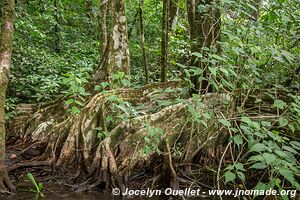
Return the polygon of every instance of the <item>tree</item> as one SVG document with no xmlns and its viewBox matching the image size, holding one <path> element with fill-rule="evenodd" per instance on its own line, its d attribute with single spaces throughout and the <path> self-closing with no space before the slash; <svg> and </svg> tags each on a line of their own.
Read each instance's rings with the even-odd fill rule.
<svg viewBox="0 0 300 200">
<path fill-rule="evenodd" d="M 218 7 L 218 0 L 187 0 L 188 19 L 190 27 L 190 31 L 191 49 L 192 53 L 199 52 L 205 57 L 207 56 L 209 52 L 206 48 L 211 48 L 216 47 L 220 52 L 220 47 L 217 41 L 220 41 L 221 23 L 221 16 L 220 11 Z M 191 93 L 205 93 L 211 91 L 211 87 L 208 82 L 209 77 L 207 71 L 207 66 L 205 62 L 201 61 L 197 56 L 193 55 L 191 61 L 191 65 L 203 69 L 202 77 L 202 81 L 199 81 L 200 75 L 191 76 L 191 80 L 194 86 Z"/>
<path fill-rule="evenodd" d="M 93 1 L 91 0 L 86 0 L 85 4 L 86 2 L 86 5 L 87 15 L 90 20 L 93 21 L 94 17 L 93 6 Z"/>
<path fill-rule="evenodd" d="M 6 169 L 4 161 L 5 161 L 5 138 L 6 140 L 5 133 L 5 110 L 6 90 L 8 83 L 12 52 L 12 45 L 13 37 L 12 39 L 13 31 L 14 5 L 14 0 L 5 0 L 4 4 L 3 13 L 3 17 L 1 29 L 0 48 L 0 192 L 7 189 L 11 191 L 15 189 L 11 182 Z"/>
<path fill-rule="evenodd" d="M 143 56 L 144 72 L 145 72 L 146 84 L 150 83 L 149 82 L 149 71 L 148 67 L 147 54 L 146 50 L 145 45 L 144 22 L 143 10 L 144 4 L 144 0 L 140 0 L 139 3 L 139 11 L 140 29 L 140 35 L 141 45 Z"/>
<path fill-rule="evenodd" d="M 167 79 L 168 60 L 168 52 L 169 34 L 169 14 L 170 4 L 170 0 L 164 0 L 163 3 L 163 11 L 162 30 L 162 34 L 161 53 L 161 63 L 162 67 L 161 72 L 161 82 L 165 82 Z"/>
<path fill-rule="evenodd" d="M 177 25 L 178 21 L 179 13 L 179 2 L 174 0 L 170 0 L 169 17 L 169 23 L 170 29 L 175 29 Z"/>
<path fill-rule="evenodd" d="M 105 120 L 107 99 L 100 97 L 104 94 L 96 94 L 94 89 L 96 85 L 100 84 L 107 81 L 112 82 L 112 77 L 114 73 L 121 72 L 129 76 L 130 70 L 130 58 L 127 35 L 127 27 L 125 11 L 125 0 L 111 1 L 110 14 L 112 18 L 110 34 L 105 50 L 103 53 L 101 61 L 89 83 L 85 87 L 90 94 L 86 99 L 88 103 L 80 110 L 80 115 L 76 114 L 70 115 L 70 111 L 65 109 L 65 102 L 60 99 L 47 105 L 42 109 L 35 110 L 37 115 L 31 115 L 32 120 L 25 132 L 30 140 L 25 139 L 24 142 L 30 143 L 34 141 L 34 145 L 28 148 L 29 149 L 36 145 L 42 147 L 41 156 L 37 159 L 42 165 L 55 164 L 57 171 L 64 171 L 68 169 L 70 173 L 74 172 L 87 173 L 89 178 L 96 178 L 104 182 L 107 187 L 109 186 L 111 179 L 117 182 L 120 187 L 124 186 L 124 181 L 118 173 L 114 156 L 110 147 L 110 140 L 106 139 L 99 143 L 96 132 L 97 127 L 105 131 L 106 127 Z M 81 151 L 76 151 L 76 149 L 81 147 L 87 150 Z M 36 127 L 32 129 L 28 127 L 33 125 Z M 23 119 L 26 125 L 29 121 Z M 95 172 L 98 176 L 92 176 Z M 99 145 L 94 146 L 97 142 Z M 48 127 L 46 131 L 45 127 Z"/>
<path fill-rule="evenodd" d="M 27 0 L 22 0 L 21 4 L 22 2 L 22 17 L 25 18 L 27 14 Z"/>
<path fill-rule="evenodd" d="M 119 71 L 123 72 L 127 75 L 131 74 L 130 73 L 130 55 L 128 41 L 127 25 L 127 21 L 125 13 L 125 0 L 116 0 L 107 5 L 111 5 L 110 14 L 112 19 L 109 33 L 110 35 L 108 41 L 105 40 L 106 34 L 102 32 L 100 38 L 102 39 L 100 47 L 101 60 L 90 82 L 87 86 L 88 90 L 93 90 L 94 86 L 104 81 L 111 81 L 111 76 L 115 73 Z M 106 1 L 102 1 L 101 9 L 103 14 L 99 16 L 104 16 L 106 12 L 104 7 L 107 6 Z M 105 31 L 107 26 L 105 21 L 100 22 L 100 29 Z"/>
<path fill-rule="evenodd" d="M 99 35 L 100 45 L 99 49 L 100 53 L 100 58 L 102 59 L 103 56 L 107 45 L 108 36 L 107 29 L 108 29 L 107 24 L 107 12 L 109 5 L 108 6 L 109 2 L 106 0 L 100 0 L 99 3 Z"/>
</svg>

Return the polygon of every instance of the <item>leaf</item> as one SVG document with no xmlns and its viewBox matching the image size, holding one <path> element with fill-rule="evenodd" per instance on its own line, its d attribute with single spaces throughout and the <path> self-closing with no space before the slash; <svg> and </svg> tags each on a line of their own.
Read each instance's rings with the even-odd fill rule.
<svg viewBox="0 0 300 200">
<path fill-rule="evenodd" d="M 291 173 L 292 172 L 286 169 L 280 169 L 279 172 L 283 177 L 291 183 L 293 184 L 295 182 L 294 175 Z"/>
<path fill-rule="evenodd" d="M 244 169 L 244 165 L 241 163 L 237 163 L 234 165 L 237 170 L 240 171 L 247 171 Z"/>
<path fill-rule="evenodd" d="M 265 191 L 267 189 L 267 185 L 266 184 L 262 182 L 258 182 L 254 189 L 256 190 Z"/>
<path fill-rule="evenodd" d="M 243 138 L 239 135 L 237 135 L 233 137 L 233 139 L 234 143 L 238 146 L 242 144 L 243 144 Z"/>
<path fill-rule="evenodd" d="M 194 52 L 191 54 L 199 58 L 202 58 L 204 56 L 200 53 L 198 52 Z"/>
<path fill-rule="evenodd" d="M 231 124 L 228 120 L 224 119 L 220 119 L 217 121 L 221 122 L 224 126 L 230 127 L 231 125 Z"/>
<path fill-rule="evenodd" d="M 217 69 L 219 68 L 215 67 L 209 67 L 209 70 L 213 75 L 215 78 L 217 75 Z"/>
<path fill-rule="evenodd" d="M 264 169 L 268 166 L 264 163 L 259 162 L 261 163 L 256 163 L 251 166 L 250 168 L 257 169 Z"/>
<path fill-rule="evenodd" d="M 234 169 L 234 165 L 229 164 L 225 169 L 226 170 L 233 170 Z"/>
<path fill-rule="evenodd" d="M 249 117 L 245 117 L 245 116 L 241 118 L 241 121 L 245 123 L 250 124 L 252 123 L 252 121 Z"/>
<path fill-rule="evenodd" d="M 279 156 L 283 158 L 284 158 L 288 155 L 283 151 L 279 150 L 275 150 L 275 153 Z"/>
<path fill-rule="evenodd" d="M 254 145 L 250 148 L 250 152 L 255 151 L 256 152 L 260 152 L 268 150 L 267 149 L 267 148 L 264 144 L 260 143 L 258 143 Z"/>
<path fill-rule="evenodd" d="M 100 85 L 96 85 L 94 88 L 95 91 L 100 91 L 101 90 L 101 86 Z"/>
<path fill-rule="evenodd" d="M 276 108 L 280 109 L 284 109 L 286 107 L 286 103 L 284 101 L 280 100 L 275 100 L 273 106 Z"/>
<path fill-rule="evenodd" d="M 74 99 L 69 99 L 64 103 L 68 105 L 69 105 L 73 103 L 74 101 Z"/>
<path fill-rule="evenodd" d="M 253 161 L 262 161 L 265 159 L 261 156 L 263 155 L 257 155 L 250 157 L 248 160 L 248 162 Z"/>
<path fill-rule="evenodd" d="M 211 57 L 217 60 L 224 61 L 224 60 L 225 59 L 220 56 L 216 54 L 211 54 Z"/>
<path fill-rule="evenodd" d="M 104 89 L 110 85 L 110 83 L 108 82 L 102 82 L 101 85 Z"/>
<path fill-rule="evenodd" d="M 287 125 L 288 125 L 289 121 L 286 119 L 281 117 L 279 120 L 279 127 L 283 127 Z"/>
<path fill-rule="evenodd" d="M 228 170 L 225 174 L 225 183 L 232 182 L 236 179 L 236 175 L 233 173 L 229 171 Z"/>
<path fill-rule="evenodd" d="M 294 154 L 298 154 L 298 152 L 294 149 L 291 147 L 287 146 L 283 146 L 283 150 L 284 149 Z"/>
<path fill-rule="evenodd" d="M 273 154 L 267 153 L 263 153 L 262 156 L 265 160 L 267 164 L 268 165 L 272 164 L 276 159 L 276 158 Z"/>
<path fill-rule="evenodd" d="M 72 106 L 71 111 L 73 114 L 77 114 L 80 113 L 80 109 L 79 111 L 78 107 L 74 106 Z"/>
<path fill-rule="evenodd" d="M 243 172 L 239 171 L 240 172 L 237 172 L 238 177 L 243 181 L 245 181 L 245 174 Z"/>
<path fill-rule="evenodd" d="M 146 147 L 145 145 L 145 153 L 146 155 L 150 155 L 152 153 L 152 149 L 147 145 Z"/>
<path fill-rule="evenodd" d="M 31 174 L 33 173 L 27 173 L 27 176 L 31 183 L 35 186 L 36 190 L 36 192 L 40 193 L 38 192 L 40 192 L 39 187 L 39 186 L 36 181 L 33 175 Z"/>
<path fill-rule="evenodd" d="M 295 149 L 300 150 L 300 143 L 296 141 L 292 141 L 291 143 L 290 141 L 291 146 Z"/>
</svg>

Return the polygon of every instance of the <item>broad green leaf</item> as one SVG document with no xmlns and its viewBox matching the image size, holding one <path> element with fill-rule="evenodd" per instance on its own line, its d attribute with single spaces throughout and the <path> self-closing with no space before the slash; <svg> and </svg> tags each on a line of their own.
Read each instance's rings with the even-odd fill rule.
<svg viewBox="0 0 300 200">
<path fill-rule="evenodd" d="M 263 153 L 262 156 L 265 160 L 268 165 L 272 164 L 275 160 L 276 158 L 273 154 L 267 153 Z"/>
<path fill-rule="evenodd" d="M 258 182 L 254 189 L 257 190 L 259 190 L 264 191 L 268 189 L 266 184 L 262 182 Z"/>
<path fill-rule="evenodd" d="M 217 69 L 219 68 L 215 67 L 209 67 L 209 70 L 213 75 L 215 78 L 217 75 Z"/>
<path fill-rule="evenodd" d="M 245 181 L 245 174 L 243 172 L 239 171 L 240 172 L 237 172 L 238 177 L 243 181 Z"/>
<path fill-rule="evenodd" d="M 224 60 L 225 59 L 220 56 L 216 54 L 211 54 L 210 56 L 213 58 L 217 60 L 224 61 Z"/>
<path fill-rule="evenodd" d="M 95 91 L 100 91 L 102 87 L 100 85 L 96 85 L 94 88 Z"/>
<path fill-rule="evenodd" d="M 255 152 L 259 152 L 266 151 L 267 150 L 267 146 L 262 143 L 256 143 L 258 144 L 254 144 L 250 149 L 250 152 L 255 151 Z"/>
<path fill-rule="evenodd" d="M 198 52 L 194 52 L 191 54 L 199 58 L 202 58 L 204 56 L 200 53 Z"/>
<path fill-rule="evenodd" d="M 243 138 L 239 135 L 237 135 L 233 137 L 233 139 L 234 143 L 238 146 L 242 144 L 243 144 Z"/>
<path fill-rule="evenodd" d="M 248 162 L 253 161 L 264 161 L 264 157 L 263 159 L 262 155 L 254 155 L 256 156 L 251 156 L 248 160 Z"/>
<path fill-rule="evenodd" d="M 78 107 L 74 106 L 72 106 L 71 111 L 73 114 L 77 114 L 80 113 L 80 109 L 79 111 Z"/>
<path fill-rule="evenodd" d="M 226 166 L 228 167 L 225 168 L 225 170 L 229 170 L 230 171 L 234 169 L 234 165 L 230 164 Z"/>
<path fill-rule="evenodd" d="M 300 143 L 296 141 L 291 141 L 290 143 L 293 148 L 299 150 L 300 150 Z"/>
<path fill-rule="evenodd" d="M 236 179 L 236 175 L 233 173 L 229 171 L 228 170 L 225 174 L 225 183 L 232 182 Z"/>
<path fill-rule="evenodd" d="M 145 149 L 145 154 L 147 155 L 151 155 L 152 153 L 152 149 L 148 146 L 146 144 Z"/>
<path fill-rule="evenodd" d="M 264 169 L 268 166 L 264 163 L 257 163 L 253 164 L 250 168 L 257 169 Z"/>
<path fill-rule="evenodd" d="M 230 127 L 231 125 L 231 124 L 228 120 L 224 119 L 219 119 L 218 121 L 221 123 L 225 126 Z"/>
<path fill-rule="evenodd" d="M 286 119 L 281 117 L 279 120 L 279 125 L 280 127 L 284 127 L 284 126 L 288 125 L 289 121 Z"/>
<path fill-rule="evenodd" d="M 68 105 L 69 105 L 73 103 L 74 103 L 74 99 L 69 99 L 64 103 Z"/>
<path fill-rule="evenodd" d="M 294 154 L 298 154 L 298 152 L 294 149 L 291 147 L 287 146 L 283 146 L 283 150 L 284 149 Z"/>
<path fill-rule="evenodd" d="M 244 169 L 244 165 L 241 163 L 237 163 L 234 165 L 237 170 L 240 171 L 247 171 Z"/>
<path fill-rule="evenodd" d="M 245 116 L 241 118 L 241 121 L 248 124 L 252 124 L 252 120 L 248 117 L 245 117 Z"/>
<path fill-rule="evenodd" d="M 284 158 L 288 155 L 283 151 L 279 150 L 275 150 L 275 153 L 279 156 L 283 158 Z"/>
<path fill-rule="evenodd" d="M 286 103 L 284 101 L 280 100 L 275 100 L 273 106 L 276 108 L 280 109 L 284 109 L 286 107 Z"/>
</svg>

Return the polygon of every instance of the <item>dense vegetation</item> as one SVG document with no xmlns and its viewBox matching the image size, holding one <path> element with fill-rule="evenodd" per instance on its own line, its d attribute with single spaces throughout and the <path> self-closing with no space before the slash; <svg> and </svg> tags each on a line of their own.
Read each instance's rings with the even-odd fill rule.
<svg viewBox="0 0 300 200">
<path fill-rule="evenodd" d="M 29 163 L 54 166 L 73 175 L 69 182 L 75 183 L 84 182 L 83 187 L 107 189 L 115 185 L 123 189 L 128 183 L 128 177 L 137 177 L 134 181 L 143 182 L 147 185 L 169 186 L 175 188 L 185 187 L 194 180 L 209 188 L 278 189 L 300 189 L 300 94 L 300 0 L 251 0 L 247 1 L 225 0 L 196 0 L 186 1 L 132 0 L 128 1 L 118 0 L 109 3 L 105 1 L 79 0 L 75 2 L 67 0 L 27 1 L 16 1 L 14 19 L 14 31 L 12 60 L 5 104 L 5 112 L 7 139 L 14 138 L 13 145 L 22 152 L 18 156 Z M 1 53 L 5 52 L 5 3 L 12 2 L 1 0 L 2 32 Z M 0 191 L 2 173 L 0 165 Z M 38 152 L 31 153 L 38 146 Z M 80 154 L 76 149 L 83 149 Z M 21 165 L 15 170 L 25 167 Z"/>
</svg>

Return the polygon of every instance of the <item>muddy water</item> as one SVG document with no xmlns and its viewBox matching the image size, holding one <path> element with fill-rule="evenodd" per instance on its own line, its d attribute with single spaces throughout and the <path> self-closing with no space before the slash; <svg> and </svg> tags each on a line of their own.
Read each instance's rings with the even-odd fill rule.
<svg viewBox="0 0 300 200">
<path fill-rule="evenodd" d="M 113 194 L 96 192 L 82 193 L 77 193 L 63 186 L 55 185 L 45 185 L 45 189 L 46 188 L 43 192 L 44 196 L 43 198 L 37 198 L 37 197 L 34 193 L 27 191 L 22 191 L 18 190 L 18 191 L 15 195 L 7 196 L 6 197 L 0 196 L 0 200 L 35 200 L 39 199 L 44 200 L 124 200 L 120 197 L 115 196 L 111 195 Z M 134 197 L 136 198 L 128 198 L 131 200 L 138 200 L 142 199 L 153 200 L 167 200 L 167 198 L 161 197 L 156 197 L 158 196 L 151 198 L 141 197 L 143 198 Z"/>
<path fill-rule="evenodd" d="M 110 194 L 100 193 L 76 193 L 71 191 L 67 191 L 67 190 L 63 191 L 59 190 L 60 191 L 44 191 L 44 197 L 42 198 L 37 198 L 35 194 L 28 192 L 19 192 L 16 194 L 11 196 L 5 197 L 0 197 L 1 200 L 35 200 L 39 199 L 44 200 L 124 200 L 120 197 L 117 197 Z M 167 198 L 160 197 L 157 197 L 153 198 L 146 198 L 148 200 L 167 200 Z M 136 200 L 145 199 L 145 196 L 144 198 L 129 198 L 132 200 Z"/>
</svg>

